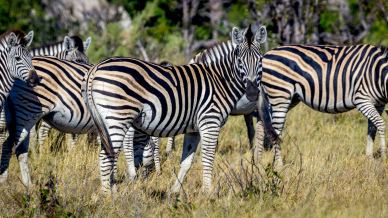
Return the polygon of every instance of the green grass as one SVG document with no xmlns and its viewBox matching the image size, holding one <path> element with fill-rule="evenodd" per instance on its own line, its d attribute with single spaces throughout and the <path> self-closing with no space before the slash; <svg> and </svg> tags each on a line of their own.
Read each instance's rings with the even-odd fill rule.
<svg viewBox="0 0 388 218">
<path fill-rule="evenodd" d="M 69 151 L 65 148 L 50 151 L 49 146 L 56 143 L 57 134 L 52 134 L 43 153 L 30 152 L 30 166 L 34 187 L 27 195 L 21 182 L 19 168 L 15 157 L 11 160 L 8 183 L 0 184 L 0 216 L 92 216 L 127 217 L 132 216 L 155 217 L 183 216 L 204 217 L 208 216 L 217 217 L 388 217 L 388 162 L 379 159 L 369 160 L 365 157 L 367 122 L 357 111 L 336 115 L 318 113 L 304 106 L 298 106 L 289 113 L 283 137 L 282 150 L 285 163 L 284 170 L 277 174 L 271 169 L 272 152 L 265 153 L 262 162 L 257 166 L 253 167 L 249 164 L 250 156 L 243 117 L 230 117 L 221 134 L 215 164 L 213 185 L 214 191 L 211 197 L 204 196 L 201 191 L 201 167 L 199 154 L 195 159 L 195 163 L 183 184 L 184 190 L 179 199 L 168 197 L 168 191 L 175 178 L 174 172 L 178 171 L 181 152 L 182 137 L 178 137 L 177 149 L 169 159 L 163 156 L 162 175 L 158 176 L 153 174 L 147 179 L 130 183 L 126 181 L 126 167 L 124 158 L 120 158 L 118 178 L 120 182 L 118 186 L 119 192 L 113 199 L 99 194 L 100 186 L 98 166 L 98 147 L 87 144 L 84 138 L 79 139 L 77 148 Z M 379 147 L 376 143 L 375 150 Z"/>
</svg>

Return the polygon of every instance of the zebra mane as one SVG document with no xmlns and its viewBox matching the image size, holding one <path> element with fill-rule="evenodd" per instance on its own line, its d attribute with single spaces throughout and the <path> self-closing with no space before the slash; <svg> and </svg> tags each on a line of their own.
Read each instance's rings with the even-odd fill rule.
<svg viewBox="0 0 388 218">
<path fill-rule="evenodd" d="M 78 36 L 73 36 L 69 37 L 74 41 L 75 48 L 77 48 L 77 50 L 83 53 L 84 53 L 84 47 L 82 39 Z M 61 50 L 62 49 L 62 45 L 64 41 L 64 40 L 60 41 L 54 42 L 46 44 L 45 44 L 41 46 L 32 48 L 30 49 L 31 51 L 36 50 L 38 50 L 42 48 L 43 47 L 60 46 Z"/>
<path fill-rule="evenodd" d="M 9 30 L 6 32 L 0 35 L 0 50 L 2 50 L 6 48 L 7 47 L 7 43 L 6 41 L 7 37 L 10 33 L 14 33 L 16 36 L 19 44 L 23 45 L 27 44 L 27 42 L 24 37 L 27 35 L 22 31 L 17 29 L 14 30 Z"/>
<path fill-rule="evenodd" d="M 71 36 L 70 38 L 74 40 L 75 48 L 76 46 L 77 50 L 83 53 L 84 53 L 84 45 L 82 39 L 78 36 Z"/>
<path fill-rule="evenodd" d="M 232 44 L 231 40 L 227 40 L 229 41 L 219 43 L 209 48 L 204 50 L 193 57 L 190 61 L 190 63 L 203 63 L 207 66 L 209 66 L 211 62 L 212 63 L 219 60 L 227 55 L 231 54 L 230 53 L 234 48 L 233 44 Z"/>
</svg>

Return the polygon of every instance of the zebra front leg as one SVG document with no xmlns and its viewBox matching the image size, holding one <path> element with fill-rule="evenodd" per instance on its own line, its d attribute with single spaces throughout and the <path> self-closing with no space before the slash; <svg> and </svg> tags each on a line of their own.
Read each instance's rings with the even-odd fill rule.
<svg viewBox="0 0 388 218">
<path fill-rule="evenodd" d="M 17 148 L 15 152 L 19 163 L 22 178 L 22 182 L 27 189 L 28 189 L 33 186 L 32 185 L 30 173 L 28 165 L 28 160 L 29 140 L 29 134 L 27 131 L 23 131 L 23 135 L 19 140 L 19 141 L 16 145 Z"/>
<path fill-rule="evenodd" d="M 37 136 L 38 138 L 39 152 L 42 153 L 43 151 L 43 147 L 44 143 L 48 137 L 49 132 L 51 128 L 51 127 L 48 123 L 43 120 L 38 130 Z"/>
<path fill-rule="evenodd" d="M 14 131 L 12 131 L 6 139 L 3 144 L 1 156 L 0 169 L 0 183 L 2 183 L 6 181 L 8 177 L 8 173 L 9 163 L 11 158 L 12 152 L 12 147 L 14 143 Z"/>
<path fill-rule="evenodd" d="M 376 108 L 371 102 L 367 101 L 366 102 L 362 102 L 357 104 L 356 106 L 357 108 L 364 116 L 368 118 L 368 137 L 366 149 L 366 153 L 367 157 L 373 157 L 373 142 L 375 137 L 376 131 L 375 129 L 376 127 L 380 137 L 380 150 L 381 156 L 384 160 L 386 157 L 385 132 L 385 125 L 384 121 L 381 116 L 381 114 L 383 110 L 380 106 Z M 373 126 L 369 124 L 373 124 L 374 128 Z"/>
<path fill-rule="evenodd" d="M 214 161 L 215 154 L 218 141 L 218 139 L 220 128 L 218 124 L 216 123 L 212 123 L 204 121 L 204 122 L 201 126 L 200 124 L 201 146 L 201 152 L 203 171 L 203 182 L 202 189 L 205 193 L 210 194 L 212 185 L 212 176 Z"/>
<path fill-rule="evenodd" d="M 245 123 L 247 128 L 247 132 L 249 141 L 250 149 L 254 148 L 253 147 L 255 135 L 255 132 L 253 124 L 253 117 L 252 112 L 251 114 L 245 115 L 244 116 Z"/>
<path fill-rule="evenodd" d="M 168 140 L 166 147 L 166 152 L 167 156 L 171 155 L 172 152 L 175 148 L 175 136 L 171 137 L 169 137 Z"/>
<path fill-rule="evenodd" d="M 2 110 L 0 113 L 0 144 L 3 144 L 5 141 L 7 137 L 7 130 L 8 132 L 7 126 L 6 115 L 5 110 Z"/>
<path fill-rule="evenodd" d="M 199 133 L 186 133 L 184 136 L 184 140 L 182 154 L 180 168 L 175 182 L 171 189 L 171 193 L 179 193 L 182 187 L 182 183 L 189 169 L 191 168 L 195 153 L 196 150 L 201 138 Z"/>
<path fill-rule="evenodd" d="M 373 146 L 375 138 L 377 131 L 377 129 L 375 125 L 368 119 L 368 134 L 366 150 L 366 156 L 370 158 L 373 158 Z M 381 117 L 381 115 L 384 109 L 384 107 L 378 107 L 377 110 Z"/>
</svg>

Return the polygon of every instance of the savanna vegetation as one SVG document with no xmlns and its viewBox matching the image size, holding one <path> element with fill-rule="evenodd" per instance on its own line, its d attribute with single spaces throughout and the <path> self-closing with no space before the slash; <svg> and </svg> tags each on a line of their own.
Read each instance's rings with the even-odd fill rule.
<svg viewBox="0 0 388 218">
<path fill-rule="evenodd" d="M 113 198 L 101 195 L 98 165 L 99 145 L 88 143 L 85 136 L 79 139 L 75 148 L 69 149 L 63 141 L 64 136 L 53 130 L 41 153 L 32 145 L 30 151 L 30 166 L 34 187 L 27 191 L 21 182 L 19 168 L 16 158 L 11 159 L 8 182 L 0 185 L 0 216 L 5 217 L 25 216 L 70 217 L 96 216 L 101 217 L 167 217 L 171 216 L 216 217 L 388 217 L 388 162 L 377 158 L 370 160 L 365 155 L 367 120 L 356 111 L 337 115 L 323 114 L 299 104 L 288 116 L 282 142 L 285 165 L 282 171 L 275 172 L 272 165 L 272 152 L 266 152 L 261 163 L 252 164 L 245 125 L 242 117 L 231 117 L 221 132 L 214 170 L 214 192 L 210 197 L 201 193 L 201 161 L 196 161 L 183 185 L 184 190 L 178 198 L 169 195 L 169 189 L 176 177 L 179 166 L 182 138 L 178 137 L 177 148 L 170 157 L 162 156 L 162 175 L 150 174 L 148 178 L 141 178 L 132 183 L 127 180 L 124 157 L 119 160 L 118 193 Z M 380 0 L 361 1 L 349 0 L 307 1 L 295 0 L 209 0 L 154 0 L 150 1 L 100 0 L 90 1 L 0 0 L 0 31 L 16 28 L 35 31 L 34 46 L 61 40 L 65 34 L 78 34 L 83 37 L 92 36 L 92 43 L 87 52 L 92 64 L 111 56 L 131 56 L 157 62 L 164 60 L 177 64 L 184 64 L 198 51 L 213 45 L 218 41 L 227 40 L 232 26 L 244 27 L 251 23 L 266 25 L 269 37 L 265 50 L 283 44 L 298 43 L 321 44 L 352 44 L 365 43 L 388 46 L 388 2 Z M 113 15 L 105 15 L 106 10 L 112 11 Z M 162 141 L 162 154 L 166 144 Z"/>
</svg>

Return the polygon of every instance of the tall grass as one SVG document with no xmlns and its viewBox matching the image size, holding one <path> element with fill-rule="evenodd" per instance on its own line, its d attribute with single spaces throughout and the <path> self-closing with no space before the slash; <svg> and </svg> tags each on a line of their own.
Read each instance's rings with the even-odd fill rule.
<svg viewBox="0 0 388 218">
<path fill-rule="evenodd" d="M 181 145 L 169 158 L 163 157 L 162 175 L 158 176 L 153 174 L 148 178 L 131 183 L 126 180 L 126 165 L 122 156 L 119 162 L 118 184 L 119 192 L 113 199 L 99 194 L 100 186 L 98 164 L 98 146 L 88 144 L 85 137 L 80 139 L 76 148 L 72 150 L 58 147 L 58 134 L 52 134 L 43 151 L 38 153 L 31 149 L 30 156 L 30 165 L 34 187 L 27 193 L 21 182 L 18 164 L 15 157 L 11 162 L 8 182 L 0 185 L 0 216 L 100 216 L 117 217 L 140 216 L 148 217 L 187 216 L 202 217 L 206 216 L 229 217 L 328 217 L 388 217 L 388 163 L 379 159 L 369 160 L 365 157 L 365 149 L 367 126 L 366 119 L 355 111 L 338 115 L 331 115 L 315 112 L 304 106 L 298 106 L 289 113 L 283 137 L 282 149 L 285 162 L 284 169 L 278 173 L 274 172 L 272 166 L 272 152 L 265 153 L 262 162 L 256 165 L 251 164 L 251 156 L 242 117 L 231 117 L 222 131 L 215 162 L 213 194 L 209 197 L 201 194 L 201 167 L 199 154 L 195 159 L 195 163 L 183 184 L 184 190 L 178 199 L 169 195 L 168 191 L 174 180 L 179 167 Z M 178 145 L 182 143 L 182 137 L 178 137 Z"/>
</svg>

